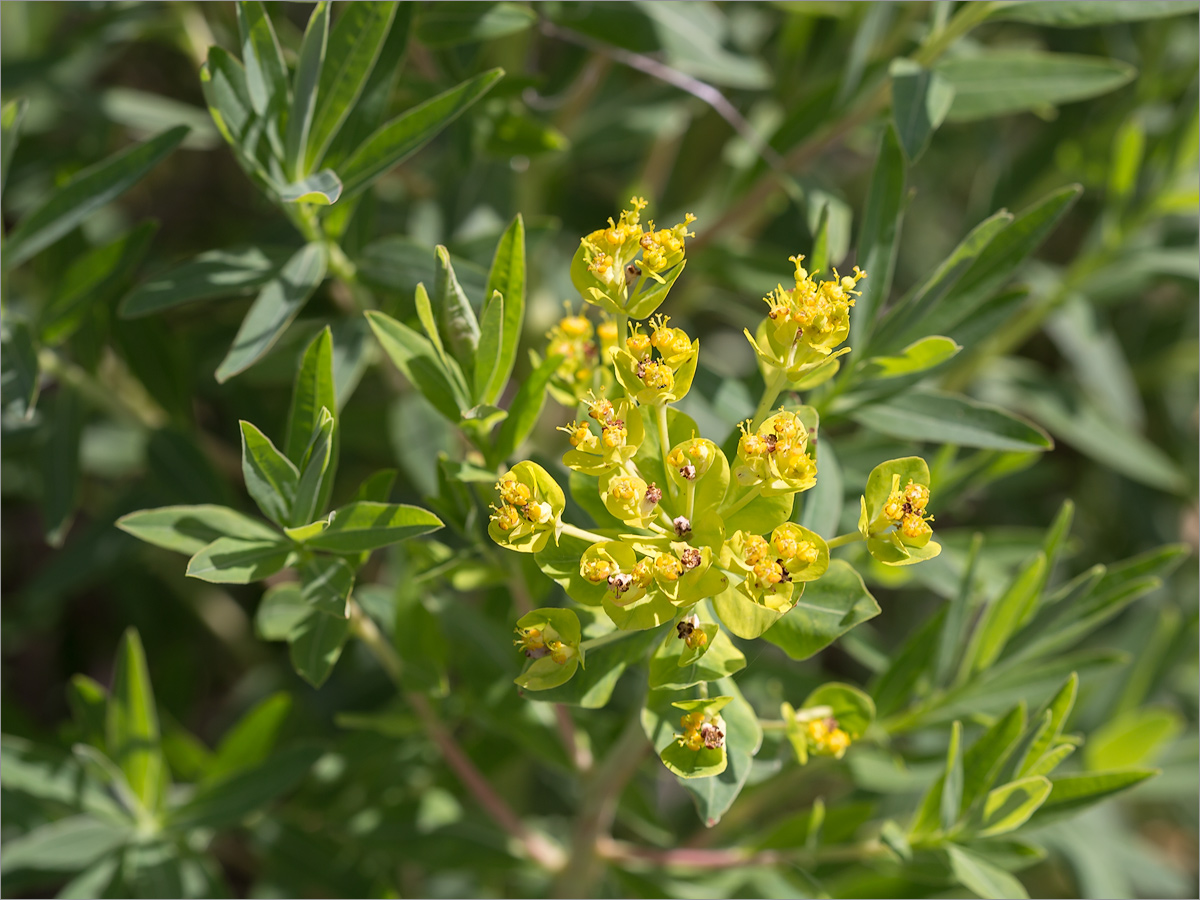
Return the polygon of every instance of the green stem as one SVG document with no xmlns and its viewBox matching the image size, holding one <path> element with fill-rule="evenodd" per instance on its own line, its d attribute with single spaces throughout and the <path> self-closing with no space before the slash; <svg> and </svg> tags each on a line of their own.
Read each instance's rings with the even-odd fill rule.
<svg viewBox="0 0 1200 900">
<path fill-rule="evenodd" d="M 669 467 L 667 457 L 671 449 L 670 444 L 669 431 L 665 404 L 656 406 L 656 416 L 660 447 L 660 453 L 662 460 L 665 474 Z M 673 499 L 676 495 L 676 487 L 671 477 L 666 477 L 666 488 Z"/>
<path fill-rule="evenodd" d="M 775 368 L 766 383 L 759 404 L 755 411 L 750 430 L 753 431 L 760 427 L 769 414 L 782 390 L 786 375 L 786 370 L 782 368 Z"/>
<path fill-rule="evenodd" d="M 724 518 L 728 518 L 755 499 L 761 494 L 762 485 L 755 485 L 738 501 L 730 507 L 719 510 L 719 514 Z"/>
<path fill-rule="evenodd" d="M 611 539 L 587 530 L 579 528 L 568 523 L 562 523 L 561 528 L 561 532 L 591 543 L 604 542 Z"/>
<path fill-rule="evenodd" d="M 856 531 L 837 536 L 826 542 L 830 550 L 864 540 L 864 538 L 860 532 Z"/>
</svg>

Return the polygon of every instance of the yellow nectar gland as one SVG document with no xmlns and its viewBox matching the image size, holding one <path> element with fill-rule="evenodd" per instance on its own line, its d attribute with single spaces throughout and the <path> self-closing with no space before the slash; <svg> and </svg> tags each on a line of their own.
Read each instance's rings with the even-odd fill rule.
<svg viewBox="0 0 1200 900">
<path fill-rule="evenodd" d="M 607 280 L 614 264 L 614 259 L 610 254 L 597 253 L 588 268 L 594 274 L 602 280 Z"/>
<path fill-rule="evenodd" d="M 916 513 L 911 513 L 903 517 L 900 527 L 901 532 L 907 537 L 915 539 L 931 533 L 931 529 L 925 518 Z"/>
<path fill-rule="evenodd" d="M 681 560 L 669 553 L 664 553 L 657 557 L 655 561 L 655 569 L 659 577 L 666 581 L 672 582 L 677 580 L 683 573 L 683 566 Z"/>
<path fill-rule="evenodd" d="M 603 432 L 602 441 L 606 447 L 613 449 L 625 446 L 627 438 L 627 430 L 618 421 L 604 427 Z"/>
<path fill-rule="evenodd" d="M 535 628 L 526 628 L 516 627 L 515 632 L 520 636 L 513 643 L 527 655 L 533 657 L 543 655 L 546 648 L 541 629 Z"/>
<path fill-rule="evenodd" d="M 747 565 L 753 567 L 768 557 L 770 548 L 765 539 L 757 535 L 750 535 L 745 541 L 743 553 L 743 558 Z"/>
<path fill-rule="evenodd" d="M 815 563 L 819 557 L 819 553 L 818 549 L 814 543 L 809 541 L 800 541 L 792 557 L 798 559 L 807 564 Z"/>
<path fill-rule="evenodd" d="M 649 356 L 652 339 L 641 332 L 640 326 L 634 326 L 633 331 L 626 340 L 626 346 L 628 350 L 635 358 L 644 359 Z"/>
<path fill-rule="evenodd" d="M 778 417 L 773 424 L 773 429 L 778 439 L 785 440 L 789 442 L 795 441 L 798 436 L 802 434 L 804 427 L 795 415 L 787 412 L 781 406 Z"/>
<path fill-rule="evenodd" d="M 640 373 L 641 379 L 646 386 L 655 390 L 669 390 L 673 385 L 673 375 L 669 367 L 658 362 L 650 362 L 645 364 Z"/>
<path fill-rule="evenodd" d="M 783 581 L 784 571 L 782 567 L 776 560 L 764 559 L 753 567 L 754 576 L 760 586 L 773 586 Z"/>
<path fill-rule="evenodd" d="M 520 517 L 516 508 L 507 504 L 503 504 L 495 513 L 493 517 L 501 530 L 506 532 L 515 529 L 520 523 Z"/>
<path fill-rule="evenodd" d="M 520 507 L 526 506 L 531 498 L 531 493 L 528 487 L 518 481 L 511 473 L 505 475 L 497 482 L 496 487 L 505 503 Z"/>
<path fill-rule="evenodd" d="M 547 642 L 546 647 L 550 652 L 551 659 L 557 664 L 561 665 L 576 654 L 574 648 L 562 643 L 561 641 L 554 640 Z"/>
<path fill-rule="evenodd" d="M 699 629 L 694 629 L 684 640 L 687 647 L 694 650 L 706 646 L 708 642 L 708 635 Z"/>
<path fill-rule="evenodd" d="M 796 556 L 800 543 L 789 535 L 784 532 L 773 537 L 772 544 L 777 554 L 781 557 L 789 559 Z"/>
<path fill-rule="evenodd" d="M 768 452 L 768 445 L 757 433 L 749 431 L 748 427 L 749 419 L 737 425 L 742 433 L 739 443 L 739 450 L 744 457 L 755 457 L 763 455 Z"/>
<path fill-rule="evenodd" d="M 611 401 L 604 398 L 596 399 L 585 400 L 589 408 L 588 416 L 604 424 L 610 423 L 615 417 L 615 409 Z"/>
<path fill-rule="evenodd" d="M 684 715 L 679 721 L 684 730 L 684 734 L 677 736 L 685 747 L 696 752 L 702 749 L 719 749 L 724 746 L 725 736 L 718 724 L 719 719 L 710 721 L 705 713 L 698 711 Z"/>
<path fill-rule="evenodd" d="M 910 480 L 904 491 L 904 499 L 915 512 L 923 512 L 927 506 L 930 494 L 928 487 L 916 483 Z"/>
<path fill-rule="evenodd" d="M 830 718 L 813 720 L 808 726 L 808 734 L 818 752 L 826 753 L 840 758 L 851 743 L 849 735 L 839 727 L 836 719 Z"/>
<path fill-rule="evenodd" d="M 613 575 L 617 573 L 617 568 L 608 560 L 595 558 L 582 561 L 581 574 L 585 579 L 594 584 L 605 582 Z"/>
<path fill-rule="evenodd" d="M 673 468 L 678 469 L 688 464 L 688 460 L 684 455 L 681 449 L 677 447 L 672 450 L 668 455 L 666 459 L 667 463 Z"/>
<path fill-rule="evenodd" d="M 588 446 L 594 441 L 594 435 L 590 430 L 590 426 L 586 423 L 580 423 L 577 421 L 573 421 L 565 426 L 560 426 L 558 430 L 568 434 L 570 443 L 573 447 Z"/>
<path fill-rule="evenodd" d="M 632 478 L 626 477 L 615 479 L 611 484 L 610 491 L 613 496 L 623 501 L 631 501 L 637 498 L 639 493 L 639 489 L 637 484 Z"/>
<path fill-rule="evenodd" d="M 893 476 L 892 489 L 883 508 L 883 514 L 894 523 L 903 535 L 912 539 L 920 538 L 931 533 L 931 529 L 928 523 L 933 518 L 925 513 L 930 497 L 929 488 L 910 480 L 902 491 L 899 487 L 899 476 Z"/>
</svg>

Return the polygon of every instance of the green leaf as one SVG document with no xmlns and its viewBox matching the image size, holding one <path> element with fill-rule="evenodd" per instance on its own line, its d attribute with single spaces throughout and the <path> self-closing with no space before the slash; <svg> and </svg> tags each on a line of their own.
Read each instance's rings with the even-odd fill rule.
<svg viewBox="0 0 1200 900">
<path fill-rule="evenodd" d="M 301 360 L 294 385 L 287 425 L 285 443 L 286 457 L 298 466 L 302 463 L 311 438 L 318 425 L 322 408 L 336 414 L 337 400 L 334 383 L 332 331 L 326 326 L 310 343 Z M 335 466 L 336 451 L 330 465 Z"/>
<path fill-rule="evenodd" d="M 1037 763 L 1051 748 L 1061 734 L 1066 721 L 1075 703 L 1079 681 L 1077 673 L 1072 673 L 1055 696 L 1050 699 L 1034 718 L 1035 722 L 1050 712 L 1048 726 L 1030 743 L 1025 756 L 1019 763 L 1015 773 L 1020 776 L 1035 774 L 1032 770 Z"/>
<path fill-rule="evenodd" d="M 976 837 L 993 837 L 1013 831 L 1025 824 L 1046 799 L 1051 791 L 1050 779 L 1040 776 L 1031 776 L 1004 785 L 989 792 L 982 807 L 982 816 L 975 832 Z"/>
<path fill-rule="evenodd" d="M 505 321 L 505 300 L 498 291 L 493 293 L 484 308 L 480 325 L 479 344 L 472 364 L 473 376 L 473 398 L 481 403 L 494 403 L 507 381 L 508 373 L 500 371 L 500 358 L 505 349 L 504 325 Z"/>
<path fill-rule="evenodd" d="M 580 560 L 591 544 L 589 541 L 564 533 L 556 542 L 552 541 L 534 554 L 535 560 L 545 575 L 560 585 L 570 598 L 581 605 L 599 607 L 609 591 L 606 583 L 594 584 L 580 575 Z"/>
<path fill-rule="evenodd" d="M 408 326 L 380 312 L 371 310 L 365 314 L 374 333 L 385 352 L 395 365 L 440 413 L 452 422 L 458 423 L 461 413 L 457 393 L 445 371 L 433 344 Z"/>
<path fill-rule="evenodd" d="M 880 608 L 855 569 L 843 560 L 832 560 L 826 573 L 818 580 L 808 584 L 794 607 L 763 635 L 765 639 L 779 647 L 793 660 L 808 659 L 855 626 L 878 615 Z"/>
<path fill-rule="evenodd" d="M 347 618 L 349 597 L 354 585 L 354 570 L 346 560 L 335 557 L 321 556 L 302 563 L 297 568 L 302 580 L 301 598 L 305 603 L 328 615 Z"/>
<path fill-rule="evenodd" d="M 236 7 L 241 44 L 242 58 L 245 67 L 247 92 L 255 113 L 260 117 L 285 115 L 291 104 L 291 89 L 287 79 L 287 67 L 274 29 L 264 3 L 254 0 L 239 0 Z"/>
<path fill-rule="evenodd" d="M 293 83 L 293 95 L 288 116 L 284 163 L 286 171 L 296 179 L 306 174 L 305 158 L 318 101 L 318 88 L 321 80 L 329 34 L 329 5 L 327 0 L 321 0 L 314 7 L 304 34 Z"/>
<path fill-rule="evenodd" d="M 892 120 L 901 146 L 909 163 L 915 162 L 927 146 L 933 133 L 944 121 L 953 101 L 954 89 L 943 77 L 908 59 L 899 58 L 892 61 L 889 68 L 892 96 Z"/>
<path fill-rule="evenodd" d="M 943 336 L 930 336 L 921 339 L 907 346 L 896 355 L 872 357 L 865 362 L 866 376 L 874 380 L 887 379 L 923 372 L 933 368 L 955 356 L 962 348 L 953 339 Z"/>
<path fill-rule="evenodd" d="M 207 778 L 216 781 L 226 776 L 261 764 L 268 758 L 281 728 L 292 707 L 291 696 L 284 692 L 279 692 L 269 696 L 247 711 L 219 744 Z"/>
<path fill-rule="evenodd" d="M 18 98 L 4 104 L 0 111 L 0 195 L 7 184 L 8 173 L 12 157 L 18 144 L 20 126 L 29 103 L 28 98 Z"/>
<path fill-rule="evenodd" d="M 721 774 L 712 778 L 686 779 L 682 781 L 683 787 L 691 793 L 701 820 L 708 828 L 716 825 L 734 802 L 749 778 L 754 758 L 762 744 L 763 733 L 754 710 L 744 698 L 732 678 L 712 683 L 711 689 L 717 694 L 729 695 L 734 699 L 721 710 L 727 726 L 726 738 L 727 766 Z"/>
<path fill-rule="evenodd" d="M 111 242 L 76 258 L 66 270 L 40 317 L 41 341 L 53 347 L 64 342 L 81 327 L 96 310 L 109 308 L 111 301 L 123 293 L 148 249 L 158 226 L 155 222 L 145 222 Z"/>
<path fill-rule="evenodd" d="M 1023 565 L 1003 593 L 987 607 L 972 639 L 972 646 L 964 657 L 964 667 L 968 665 L 977 672 L 987 669 L 997 660 L 1014 632 L 1035 608 L 1046 569 L 1046 555 L 1039 551 Z"/>
<path fill-rule="evenodd" d="M 958 820 L 960 807 L 962 802 L 963 776 L 962 726 L 958 720 L 953 723 L 947 757 L 946 769 L 942 780 L 939 813 L 940 826 L 943 831 L 949 831 Z"/>
<path fill-rule="evenodd" d="M 187 303 L 241 293 L 260 286 L 275 277 L 292 251 L 241 245 L 225 249 L 209 251 L 148 279 L 123 298 L 118 312 L 122 318 L 130 319 L 152 314 Z"/>
<path fill-rule="evenodd" d="M 932 391 L 912 391 L 850 412 L 851 419 L 866 427 L 896 438 L 990 449 L 1024 451 L 1045 451 L 1053 448 L 1053 441 L 1037 426 L 1000 408 L 958 395 Z"/>
<path fill-rule="evenodd" d="M 951 844 L 946 848 L 954 876 L 958 881 L 978 896 L 990 900 L 1012 900 L 1012 898 L 1025 898 L 1029 896 L 1021 882 L 1012 875 L 981 857 L 957 845 Z"/>
<path fill-rule="evenodd" d="M 46 823 L 20 836 L 5 840 L 4 863 L 4 874 L 11 877 L 17 873 L 30 870 L 40 872 L 74 872 L 85 868 L 121 846 L 133 837 L 132 829 L 111 821 L 80 815 Z"/>
<path fill-rule="evenodd" d="M 255 632 L 259 638 L 269 641 L 286 641 L 306 618 L 316 612 L 304 598 L 299 584 L 291 582 L 272 586 L 264 593 L 255 616 Z"/>
<path fill-rule="evenodd" d="M 1159 774 L 1159 769 L 1126 769 L 1114 771 L 1060 776 L 1051 778 L 1052 788 L 1048 798 L 1031 818 L 1031 825 L 1038 826 L 1073 816 L 1085 809 L 1130 789 Z"/>
<path fill-rule="evenodd" d="M 819 475 L 816 486 L 806 493 L 799 524 L 813 531 L 827 539 L 831 539 L 836 535 L 843 505 L 844 494 L 842 473 L 831 439 L 823 433 L 815 448 Z"/>
<path fill-rule="evenodd" d="M 491 69 L 409 110 L 380 127 L 360 146 L 342 167 L 341 172 L 346 197 L 350 197 L 362 190 L 380 176 L 422 147 L 489 90 L 503 74 L 502 69 Z"/>
<path fill-rule="evenodd" d="M 44 531 L 48 544 L 59 548 L 65 540 L 75 514 L 78 498 L 80 475 L 80 444 L 84 413 L 81 400 L 73 388 L 63 382 L 52 397 L 42 402 L 47 408 L 48 425 L 46 443 L 41 449 L 40 465 L 43 479 L 42 510 Z"/>
<path fill-rule="evenodd" d="M 965 752 L 963 768 L 964 775 L 961 807 L 964 812 L 970 810 L 976 802 L 985 796 L 1014 752 L 1025 725 L 1026 705 L 1022 701 L 996 720 Z"/>
<path fill-rule="evenodd" d="M 75 757 L 50 747 L 36 745 L 19 737 L 4 734 L 0 740 L 0 784 L 7 791 L 76 810 L 94 813 L 99 817 L 119 821 L 125 814 L 109 796 L 102 785 L 90 776 Z M 104 697 L 100 703 L 100 717 L 104 715 Z M 5 872 L 8 867 L 7 858 L 4 863 Z"/>
<path fill-rule="evenodd" d="M 978 532 L 973 535 L 957 596 L 951 598 L 942 629 L 938 638 L 934 678 L 939 685 L 946 685 L 957 670 L 956 666 L 960 653 L 965 652 L 967 630 L 972 610 L 976 566 L 984 537 Z"/>
<path fill-rule="evenodd" d="M 688 649 L 673 628 L 669 629 L 664 640 L 660 643 L 649 663 L 649 686 L 651 690 L 682 690 L 700 683 L 715 681 L 732 675 L 746 667 L 746 658 L 724 632 L 714 625 L 702 626 L 712 632 L 702 654 L 688 665 L 681 665 L 682 656 Z M 594 665 L 594 655 L 589 653 L 589 668 Z"/>
<path fill-rule="evenodd" d="M 1084 763 L 1089 770 L 1096 771 L 1126 768 L 1153 762 L 1159 751 L 1182 731 L 1184 723 L 1178 713 L 1164 708 L 1149 708 L 1128 711 L 1108 721 L 1089 736 L 1084 749 Z"/>
<path fill-rule="evenodd" d="M 188 132 L 186 127 L 180 126 L 169 130 L 143 143 L 120 152 L 77 174 L 62 186 L 56 189 L 46 201 L 23 218 L 7 239 L 0 265 L 6 271 L 20 264 L 59 239 L 94 212 L 122 194 L 143 177 L 180 144 Z"/>
<path fill-rule="evenodd" d="M 648 649 L 659 637 L 653 630 L 635 631 L 617 631 L 591 641 L 585 641 L 582 646 L 586 653 L 586 668 L 579 671 L 567 682 L 557 687 L 525 695 L 531 700 L 575 705 L 588 709 L 597 709 L 608 705 L 617 682 L 628 667 L 643 659 Z"/>
<path fill-rule="evenodd" d="M 219 47 L 209 47 L 207 60 L 200 70 L 201 87 L 211 116 L 218 130 L 233 150 L 239 164 L 257 186 L 270 196 L 277 195 L 280 183 L 269 174 L 253 153 L 267 123 L 256 117 L 246 73 L 239 62 Z M 272 133 L 268 126 L 268 136 Z"/>
<path fill-rule="evenodd" d="M 502 235 L 495 252 L 484 292 L 484 297 L 493 297 L 497 291 L 504 297 L 502 337 L 494 366 L 485 391 L 477 396 L 481 403 L 495 404 L 512 374 L 524 326 L 526 283 L 525 247 L 525 231 L 522 216 L 518 214 Z M 488 338 L 485 326 L 484 339 Z M 484 317 L 486 324 L 487 316 L 486 309 Z"/>
<path fill-rule="evenodd" d="M 337 553 L 353 553 L 372 550 L 437 530 L 444 525 L 439 518 L 426 510 L 414 506 L 366 501 L 359 501 L 336 510 L 332 523 L 323 533 L 308 542 L 308 546 Z"/>
<path fill-rule="evenodd" d="M 32 329 L 23 320 L 7 319 L 0 323 L 0 401 L 6 414 L 28 421 L 33 415 L 40 390 L 39 365 Z"/>
<path fill-rule="evenodd" d="M 406 685 L 436 696 L 445 696 L 449 690 L 449 679 L 447 666 L 451 648 L 437 616 L 425 603 L 426 591 L 420 588 L 413 590 L 404 585 L 396 592 L 395 607 L 395 626 L 393 630 L 393 643 L 405 665 L 404 676 Z"/>
<path fill-rule="evenodd" d="M 502 424 L 495 441 L 489 463 L 497 465 L 512 456 L 532 431 L 544 405 L 547 394 L 547 385 L 562 361 L 562 357 L 552 356 L 546 359 L 525 379 L 510 405 L 509 414 Z"/>
<path fill-rule="evenodd" d="M 849 347 L 864 347 L 875 326 L 876 315 L 888 298 L 890 292 L 903 215 L 906 186 L 906 165 L 895 128 L 889 125 L 883 135 L 867 198 L 859 239 L 857 256 L 861 267 L 869 273 L 850 318 Z"/>
<path fill-rule="evenodd" d="M 320 417 L 314 429 L 305 455 L 292 506 L 290 523 L 292 527 L 303 526 L 313 521 L 320 511 L 320 499 L 329 494 L 333 473 L 331 465 L 335 421 L 328 409 L 321 407 Z"/>
<path fill-rule="evenodd" d="M 527 29 L 536 22 L 537 17 L 533 10 L 517 3 L 499 2 L 466 5 L 446 4 L 423 7 L 417 23 L 417 36 L 421 43 L 431 47 L 446 47 L 491 40 Z"/>
<path fill-rule="evenodd" d="M 249 769 L 243 770 L 226 778 L 206 783 L 184 804 L 171 812 L 167 825 L 174 831 L 187 832 L 202 829 L 223 829 L 235 826 L 251 814 L 261 811 L 281 795 L 295 788 L 306 776 L 321 754 L 320 749 L 312 746 L 299 746 L 282 752 Z"/>
<path fill-rule="evenodd" d="M 342 193 L 343 185 L 336 173 L 329 169 L 324 169 L 282 188 L 279 194 L 279 199 L 287 203 L 308 204 L 319 206 L 327 206 L 336 203 Z"/>
<path fill-rule="evenodd" d="M 117 527 L 141 540 L 159 547 L 190 555 L 194 554 L 220 537 L 234 537 L 252 540 L 277 540 L 280 535 L 265 523 L 223 506 L 204 504 L 161 507 L 129 513 L 116 521 Z"/>
<path fill-rule="evenodd" d="M 1033 2 L 1005 3 L 1000 5 L 989 14 L 988 20 L 1018 21 L 1040 26 L 1068 28 L 1089 27 L 1113 23 L 1139 21 L 1195 13 L 1198 7 L 1194 0 L 1116 0 L 1097 4 L 1088 0 L 1055 0 L 1051 2 L 1036 0 Z"/>
<path fill-rule="evenodd" d="M 124 774 L 133 792 L 148 812 L 155 812 L 164 800 L 164 789 L 169 778 L 161 748 L 159 723 L 144 650 L 136 629 L 130 628 L 124 634 L 116 656 L 112 687 L 107 705 L 106 724 L 106 740 L 108 752 Z"/>
<path fill-rule="evenodd" d="M 294 546 L 278 536 L 272 541 L 226 537 L 219 538 L 197 552 L 189 561 L 186 575 L 213 583 L 246 584 L 263 579 L 278 572 L 288 565 Z"/>
<path fill-rule="evenodd" d="M 320 164 L 341 127 L 356 104 L 366 85 L 388 35 L 398 5 L 393 2 L 370 2 L 359 0 L 344 7 L 329 38 L 316 96 L 316 106 L 310 133 L 306 142 L 305 169 L 310 171 Z"/>
<path fill-rule="evenodd" d="M 280 270 L 279 274 L 265 285 L 250 308 L 229 351 L 216 371 L 217 381 L 223 382 L 247 369 L 264 356 L 284 332 L 325 277 L 327 261 L 323 244 L 311 243 L 297 251 Z"/>
<path fill-rule="evenodd" d="M 1136 76 L 1136 69 L 1120 60 L 1109 58 L 1012 50 L 992 50 L 971 55 L 944 59 L 933 69 L 952 86 L 955 95 L 947 118 L 953 122 L 971 121 L 1031 110 L 1037 110 L 1102 95 L 1126 84 Z"/>
<path fill-rule="evenodd" d="M 290 525 L 291 513 L 300 477 L 299 470 L 259 429 L 243 419 L 240 423 L 242 435 L 242 470 L 247 490 L 265 515 L 281 526 Z"/>
<path fill-rule="evenodd" d="M 977 226 L 959 248 L 973 248 L 983 245 L 966 271 L 954 279 L 955 283 L 945 298 L 926 314 L 925 333 L 949 334 L 978 311 L 986 299 L 1004 285 L 1024 259 L 1038 246 L 1077 200 L 1082 191 L 1080 185 L 1070 185 L 1051 193 L 1023 211 L 996 235 L 988 237 L 1009 214 L 999 213 Z M 959 255 L 957 249 L 943 266 L 947 265 Z"/>
<path fill-rule="evenodd" d="M 889 715 L 908 704 L 912 698 L 913 688 L 932 663 L 930 650 L 945 619 L 945 610 L 939 610 L 919 627 L 893 655 L 891 663 L 878 677 L 870 690 L 880 716 Z"/>
<path fill-rule="evenodd" d="M 479 325 L 471 304 L 456 277 L 448 251 L 443 245 L 436 248 L 437 275 L 431 300 L 439 316 L 438 326 L 452 356 L 460 365 L 465 374 L 464 393 L 469 393 L 465 385 L 472 380 L 475 355 L 480 337 Z M 435 339 L 432 333 L 430 339 Z"/>
<path fill-rule="evenodd" d="M 326 681 L 339 658 L 350 631 L 350 622 L 346 618 L 329 615 L 318 610 L 314 610 L 295 626 L 288 636 L 290 659 L 295 670 L 303 679 L 315 688 L 319 688 Z"/>
</svg>

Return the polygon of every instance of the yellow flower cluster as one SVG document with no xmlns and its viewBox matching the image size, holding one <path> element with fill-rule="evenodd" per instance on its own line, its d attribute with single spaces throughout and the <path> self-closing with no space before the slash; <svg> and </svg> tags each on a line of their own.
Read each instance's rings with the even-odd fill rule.
<svg viewBox="0 0 1200 900">
<path fill-rule="evenodd" d="M 527 628 L 516 627 L 515 631 L 520 637 L 512 643 L 523 652 L 526 657 L 534 660 L 549 656 L 556 664 L 563 665 L 577 653 L 574 648 L 562 642 L 552 627 L 547 625 L 542 628 L 531 627 Z"/>
<path fill-rule="evenodd" d="M 836 719 L 832 717 L 826 717 L 809 722 L 807 730 L 808 736 L 813 746 L 813 752 L 823 755 L 829 755 L 840 759 L 851 744 L 851 738 L 845 731 L 840 728 Z"/>
<path fill-rule="evenodd" d="M 750 431 L 746 423 L 739 424 L 741 435 L 738 447 L 739 467 L 736 474 L 742 485 L 764 484 L 764 494 L 775 490 L 790 492 L 807 490 L 815 484 L 817 471 L 816 462 L 807 453 L 808 431 L 797 415 L 781 408 L 779 412 L 766 420 L 757 432 Z"/>
<path fill-rule="evenodd" d="M 855 298 L 860 292 L 855 289 L 857 283 L 867 275 L 855 265 L 852 276 L 840 276 L 834 268 L 834 280 L 818 282 L 803 266 L 803 256 L 788 257 L 795 265 L 795 288 L 787 291 L 780 285 L 764 299 L 770 308 L 768 315 L 773 335 L 781 344 L 797 341 L 826 354 L 845 339 L 849 329 L 849 310 L 855 303 Z"/>
<path fill-rule="evenodd" d="M 564 305 L 566 313 L 547 333 L 546 357 L 559 356 L 563 358 L 554 376 L 555 386 L 567 398 L 577 400 L 593 387 L 598 365 L 607 360 L 608 350 L 616 344 L 616 324 L 610 320 L 604 320 L 596 329 L 585 314 L 572 312 L 568 303 Z M 600 342 L 598 353 L 596 339 Z"/>
<path fill-rule="evenodd" d="M 883 508 L 884 515 L 895 524 L 898 530 L 907 538 L 919 539 L 932 533 L 928 522 L 933 521 L 933 516 L 925 513 L 930 495 L 929 488 L 910 480 L 902 491 L 899 486 L 899 475 L 893 477 L 892 490 Z"/>
<path fill-rule="evenodd" d="M 685 714 L 680 721 L 685 733 L 677 736 L 685 747 L 694 751 L 705 749 L 721 749 L 725 743 L 725 723 L 719 715 L 707 714 L 701 710 Z"/>
</svg>

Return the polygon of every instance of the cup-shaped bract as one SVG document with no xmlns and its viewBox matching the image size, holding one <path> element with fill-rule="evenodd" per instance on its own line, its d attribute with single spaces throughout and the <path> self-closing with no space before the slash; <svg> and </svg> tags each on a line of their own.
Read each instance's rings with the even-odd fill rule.
<svg viewBox="0 0 1200 900">
<path fill-rule="evenodd" d="M 861 737 L 874 720 L 875 706 L 870 697 L 856 687 L 838 682 L 830 682 L 811 692 L 798 711 L 785 701 L 781 710 L 787 736 L 801 765 L 806 764 L 810 755 L 842 757 L 853 741 Z"/>
<path fill-rule="evenodd" d="M 583 400 L 589 409 L 587 418 L 572 422 L 559 428 L 568 434 L 572 448 L 563 455 L 563 463 L 570 468 L 583 474 L 598 475 L 622 466 L 634 457 L 645 436 L 641 415 L 628 399 L 622 398 L 615 403 L 594 397 Z"/>
<path fill-rule="evenodd" d="M 907 565 L 933 558 L 940 553 L 941 546 L 932 540 L 932 530 L 929 524 L 934 518 L 928 511 L 930 475 L 926 462 L 921 457 L 907 457 L 887 461 L 875 467 L 870 474 L 860 504 L 859 531 L 867 541 L 868 549 L 872 556 L 886 565 Z"/>
<path fill-rule="evenodd" d="M 665 766 L 676 775 L 685 778 L 709 777 L 721 774 L 727 766 L 726 735 L 727 727 L 719 711 L 731 701 L 732 697 L 722 696 L 718 697 L 673 702 L 673 706 L 685 712 L 680 719 L 681 733 L 677 733 L 674 741 L 663 750 L 660 756 Z"/>
<path fill-rule="evenodd" d="M 758 486 L 765 497 L 808 490 L 816 485 L 817 467 L 815 459 L 808 454 L 809 432 L 802 419 L 797 413 L 781 408 L 777 413 L 768 417 L 757 430 L 751 431 L 743 425 L 736 460 L 733 467 L 733 475 L 743 487 Z"/>
<path fill-rule="evenodd" d="M 584 655 L 581 645 L 581 629 L 577 615 L 569 609 L 544 608 L 530 611 L 516 622 L 517 638 L 514 642 L 527 659 L 522 671 L 513 681 L 526 690 L 544 690 L 559 686 L 569 680 L 584 661 Z"/>
<path fill-rule="evenodd" d="M 493 540 L 502 546 L 521 552 L 537 552 L 544 548 L 552 536 L 556 536 L 565 504 L 564 492 L 544 468 L 530 461 L 519 462 L 495 483 L 501 504 L 493 506 L 488 531 Z"/>
</svg>

